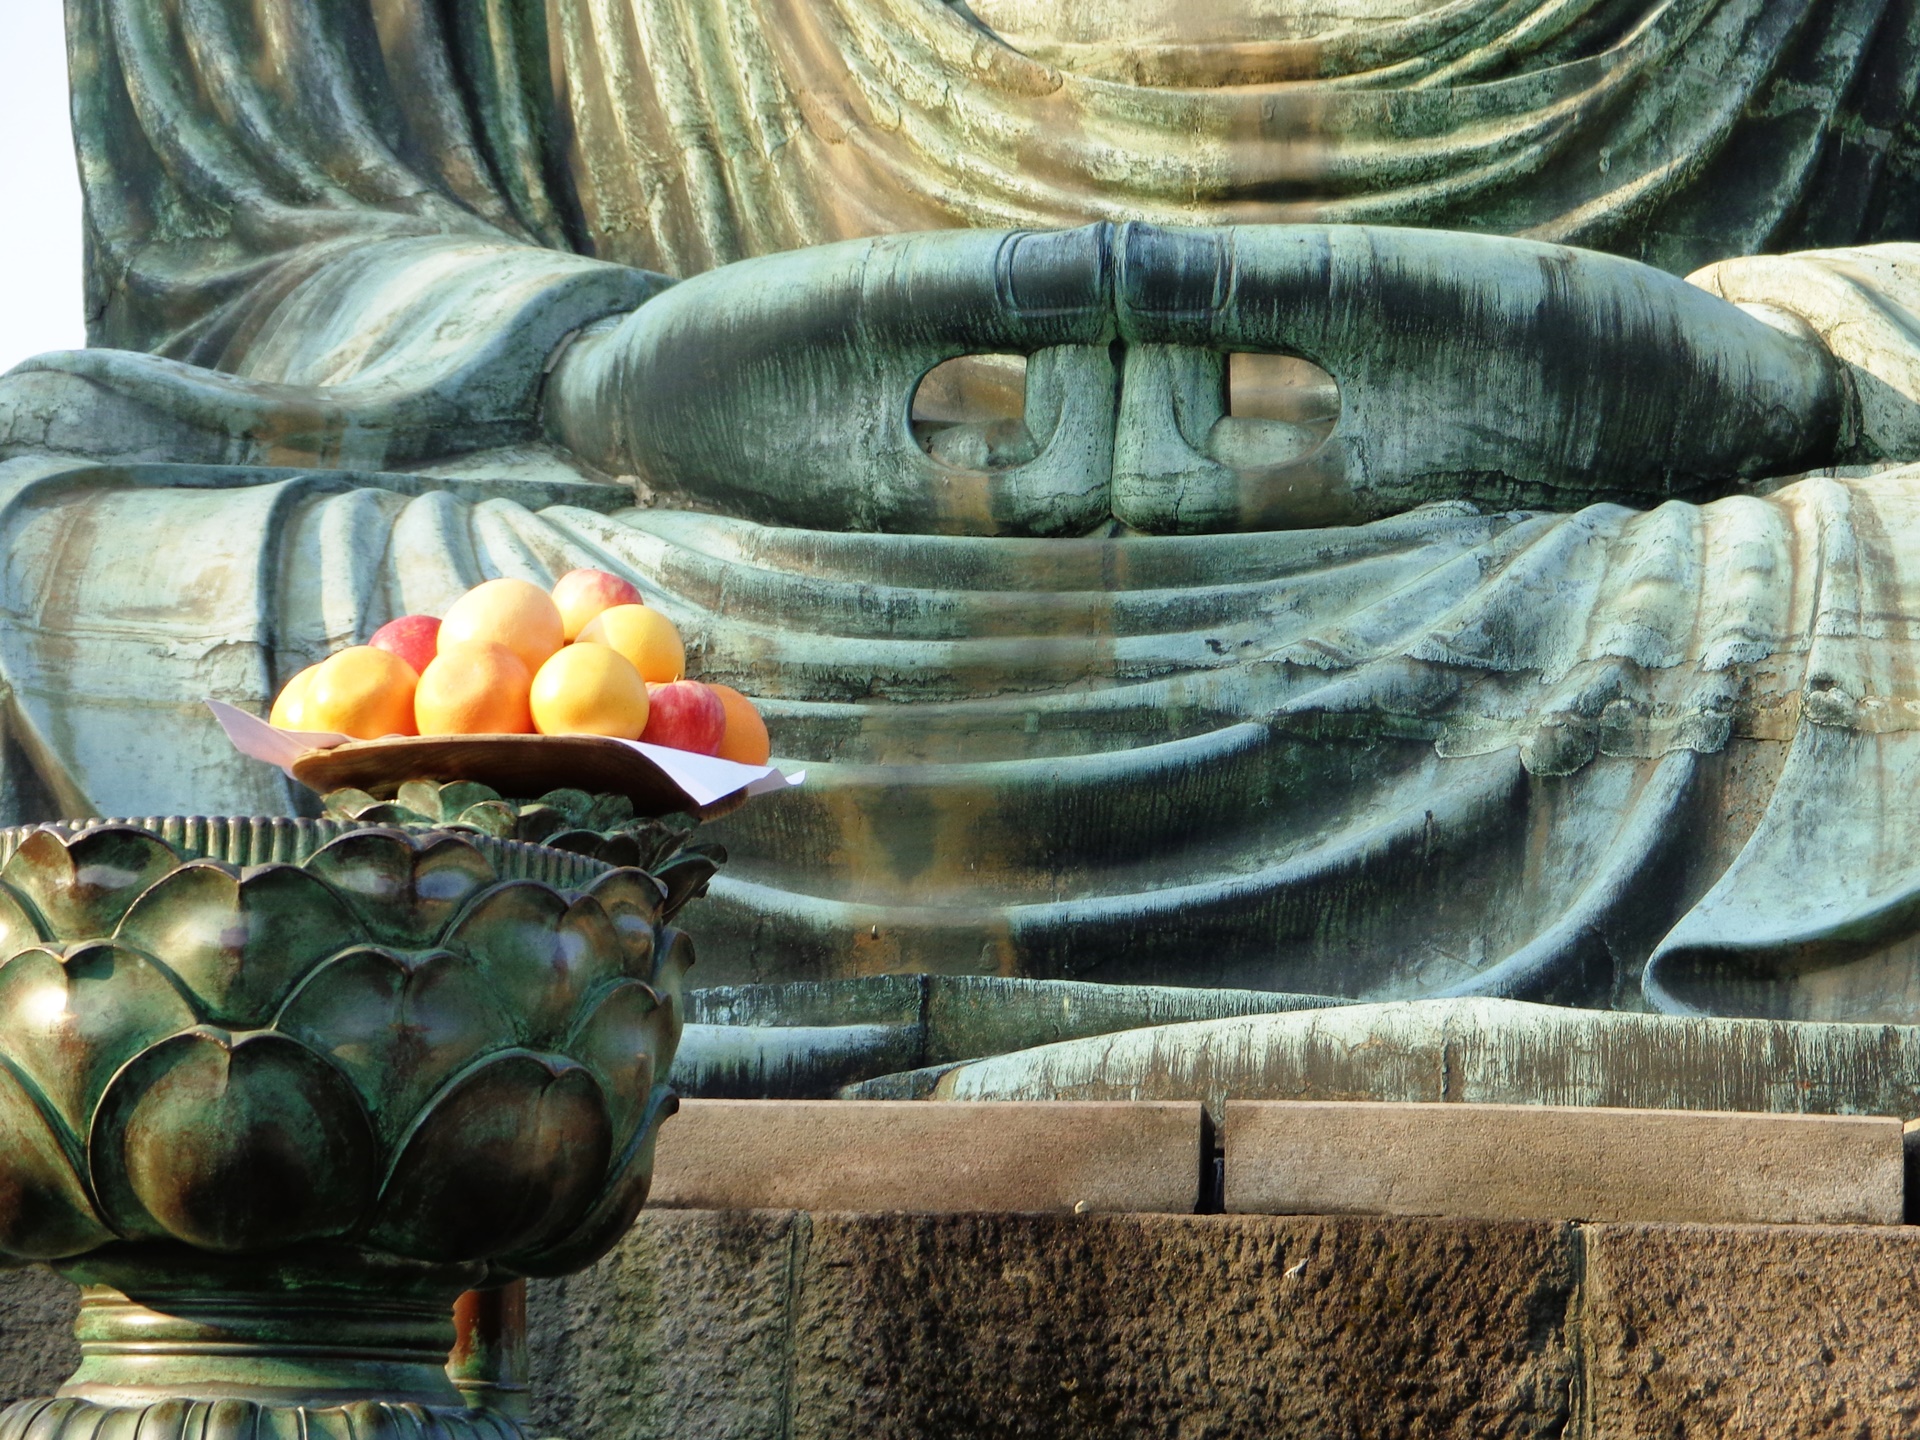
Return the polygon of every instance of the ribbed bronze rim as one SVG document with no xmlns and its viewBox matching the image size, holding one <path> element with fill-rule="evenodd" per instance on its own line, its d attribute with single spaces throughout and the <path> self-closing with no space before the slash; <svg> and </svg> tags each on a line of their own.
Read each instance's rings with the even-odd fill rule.
<svg viewBox="0 0 1920 1440">
<path fill-rule="evenodd" d="M 130 826 L 158 836 L 187 859 L 210 859 L 240 867 L 272 863 L 299 864 L 332 840 L 350 832 L 380 827 L 347 820 L 275 816 L 231 817 L 153 817 L 63 820 L 0 829 L 0 866 L 9 860 L 27 836 L 37 830 L 51 830 L 65 839 L 102 826 Z M 490 858 L 504 879 L 529 879 L 564 889 L 582 887 L 613 867 L 604 861 L 544 846 L 462 832 L 455 833 Z"/>
</svg>

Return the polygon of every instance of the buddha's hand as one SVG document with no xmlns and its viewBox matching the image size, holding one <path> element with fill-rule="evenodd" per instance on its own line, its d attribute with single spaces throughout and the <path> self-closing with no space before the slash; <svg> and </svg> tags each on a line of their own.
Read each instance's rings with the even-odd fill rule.
<svg viewBox="0 0 1920 1440">
<path fill-rule="evenodd" d="M 1117 239 L 1116 311 L 1127 353 L 1114 488 L 1115 513 L 1147 529 L 1252 529 L 1361 521 L 1444 497 L 1567 508 L 1595 499 L 1649 500 L 1727 492 L 1743 479 L 1794 473 L 1834 461 L 1847 405 L 1842 369 L 1798 319 L 1737 307 L 1662 271 L 1616 257 L 1541 243 L 1447 232 L 1348 226 L 1263 226 L 1181 231 L 1132 224 Z M 1340 388 L 1338 420 L 1315 451 L 1282 464 L 1248 463 L 1248 446 L 1220 447 L 1220 412 L 1187 402 L 1183 419 L 1161 399 L 1204 354 L 1253 351 L 1301 355 L 1329 372 Z"/>
<path fill-rule="evenodd" d="M 547 391 L 546 420 L 558 440 L 612 473 L 635 475 L 659 492 L 768 522 L 824 528 L 1039 534 L 1081 533 L 1112 514 L 1143 530 L 1228 530 L 1353 523 L 1445 498 L 1569 508 L 1602 497 L 1638 502 L 1727 491 L 1744 478 L 1792 473 L 1833 460 L 1847 407 L 1841 368 L 1803 325 L 1781 314 L 1762 318 L 1663 272 L 1615 257 L 1524 241 L 1417 230 L 1302 225 L 1182 231 L 1132 225 L 1047 233 L 954 231 L 854 241 L 740 262 L 673 286 L 631 315 L 581 336 L 560 358 Z M 1011 443 L 980 446 L 977 464 L 930 455 L 912 432 L 911 405 L 920 377 L 947 358 L 1000 351 L 1028 355 L 1025 414 Z M 1332 429 L 1243 422 L 1225 413 L 1224 355 L 1242 351 L 1299 354 L 1330 372 L 1340 392 Z M 1126 358 L 1117 415 L 1110 346 L 1117 337 Z"/>
<path fill-rule="evenodd" d="M 845 242 L 739 262 L 674 285 L 632 314 L 583 334 L 563 352 L 548 383 L 547 425 L 558 441 L 612 473 L 634 475 L 667 498 L 687 498 L 765 522 L 830 529 L 1049 534 L 1082 532 L 1107 518 L 1116 384 L 1112 359 L 1111 226 L 1059 232 L 950 231 Z M 998 454 L 974 467 L 937 460 L 914 436 L 910 409 L 921 376 L 946 359 L 979 352 L 1029 355 L 1024 430 Z"/>
</svg>

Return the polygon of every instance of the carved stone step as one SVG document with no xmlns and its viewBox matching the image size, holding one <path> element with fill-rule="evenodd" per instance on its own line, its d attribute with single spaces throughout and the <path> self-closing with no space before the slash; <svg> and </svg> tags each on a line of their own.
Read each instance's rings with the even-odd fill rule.
<svg viewBox="0 0 1920 1440">
<path fill-rule="evenodd" d="M 790 1208 L 836 1211 L 997 1212 L 1123 1211 L 1192 1213 L 1200 1195 L 1202 1114 L 1198 1103 L 1077 1102 L 997 1103 L 688 1100 L 659 1138 L 650 1206 L 713 1209 Z"/>
<path fill-rule="evenodd" d="M 1224 1208 L 1233 1213 L 1442 1215 L 1489 1219 L 1899 1224 L 1902 1217 L 1902 1126 L 1891 1118 L 1508 1105 L 1231 1100 L 1226 1107 Z"/>
</svg>

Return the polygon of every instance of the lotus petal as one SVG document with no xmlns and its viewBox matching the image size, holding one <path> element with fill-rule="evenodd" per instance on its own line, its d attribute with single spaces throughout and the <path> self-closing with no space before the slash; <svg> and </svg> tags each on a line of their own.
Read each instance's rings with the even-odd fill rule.
<svg viewBox="0 0 1920 1440">
<path fill-rule="evenodd" d="M 688 815 L 676 814 L 633 823 L 624 827 L 624 831 L 634 836 L 640 848 L 639 866 L 649 870 L 656 870 L 685 844 L 697 827 L 698 822 Z"/>
<path fill-rule="evenodd" d="M 706 894 L 709 882 L 724 859 L 724 854 L 716 856 L 695 850 L 688 850 L 657 867 L 656 874 L 668 893 L 662 913 L 670 919 L 687 903 Z"/>
<path fill-rule="evenodd" d="M 344 787 L 327 792 L 322 798 L 325 815 L 330 818 L 357 819 L 364 812 L 371 811 L 383 803 L 366 791 L 351 787 Z"/>
<path fill-rule="evenodd" d="M 599 902 L 606 911 L 622 943 L 626 974 L 632 978 L 651 981 L 653 975 L 656 932 L 665 898 L 665 888 L 646 871 L 633 868 L 618 868 L 598 877 L 584 892 Z"/>
<path fill-rule="evenodd" d="M 23 951 L 0 967 L 0 1046 L 16 1068 L 32 1082 L 73 1135 L 85 1135 L 93 1109 L 117 1069 L 148 1046 L 196 1024 L 199 1018 L 170 976 L 145 954 L 102 940 L 75 947 L 63 958 L 46 947 Z"/>
<path fill-rule="evenodd" d="M 482 783 L 470 781 L 453 781 L 438 786 L 436 797 L 438 811 L 442 818 L 450 819 L 475 806 L 503 803 L 503 798 L 496 790 Z"/>
<path fill-rule="evenodd" d="M 395 800 L 398 805 L 412 812 L 425 821 L 440 822 L 449 817 L 442 803 L 442 786 L 431 781 L 413 780 L 401 784 L 396 791 Z"/>
<path fill-rule="evenodd" d="M 543 803 L 535 802 L 519 808 L 515 816 L 515 823 L 511 838 L 530 843 L 542 843 L 547 837 L 570 827 L 571 822 L 563 812 Z"/>
<path fill-rule="evenodd" d="M 213 862 L 195 862 L 172 872 L 140 897 L 121 923 L 116 937 L 161 959 L 192 992 L 210 1021 L 236 1028 L 250 1028 L 263 1023 L 300 979 L 321 959 L 365 938 L 359 922 L 324 882 L 294 865 L 266 865 L 239 875 Z"/>
<path fill-rule="evenodd" d="M 546 847 L 605 861 L 610 864 L 631 864 L 638 851 L 629 838 L 620 835 L 608 836 L 597 831 L 571 827 L 549 835 L 540 842 Z"/>
<path fill-rule="evenodd" d="M 174 1238 L 216 1252 L 258 1251 L 343 1234 L 362 1221 L 375 1190 L 380 1155 L 370 1122 L 351 1084 L 332 1066 L 292 1038 L 269 1032 L 239 1037 L 204 1028 L 176 1035 L 139 1055 L 117 1075 L 102 1098 L 89 1141 L 89 1162 L 96 1195 L 114 1228 L 130 1238 Z"/>
<path fill-rule="evenodd" d="M 452 836 L 437 835 L 418 846 L 408 835 L 390 830 L 353 831 L 329 843 L 306 861 L 303 868 L 337 890 L 358 913 L 376 943 L 405 948 L 431 947 L 466 902 L 499 879 L 493 863 L 473 845 Z"/>
<path fill-rule="evenodd" d="M 36 945 L 49 938 L 43 931 L 37 918 L 26 901 L 0 884 L 0 960 Z"/>
<path fill-rule="evenodd" d="M 50 829 L 30 833 L 0 871 L 0 880 L 36 910 L 42 934 L 51 939 L 76 940 L 107 937 L 138 896 L 181 862 L 177 852 L 156 836 L 131 826 L 98 826 L 67 840 Z"/>
<path fill-rule="evenodd" d="M 677 1035 L 680 1020 L 684 1015 L 684 983 L 686 975 L 696 962 L 695 946 L 691 936 L 678 928 L 666 927 L 660 932 L 654 971 L 648 982 L 664 1001 L 672 1006 L 676 1018 L 675 1029 Z"/>
<path fill-rule="evenodd" d="M 517 828 L 517 815 L 512 804 L 497 800 L 471 805 L 460 811 L 452 822 L 493 838 L 510 839 L 515 837 Z"/>
<path fill-rule="evenodd" d="M 653 1176 L 656 1143 L 661 1122 L 678 1110 L 678 1099 L 664 1082 L 655 1086 L 640 1124 L 612 1168 L 609 1179 L 590 1207 L 570 1229 L 539 1249 L 531 1248 L 502 1257 L 497 1268 L 528 1276 L 559 1276 L 583 1269 L 602 1257 L 632 1226 L 647 1197 Z"/>
<path fill-rule="evenodd" d="M 553 1243 L 573 1226 L 601 1191 L 611 1150 L 608 1116 L 599 1085 L 585 1067 L 558 1057 L 514 1051 L 483 1060 L 450 1083 L 421 1116 L 404 1143 L 383 1186 L 369 1240 L 373 1244 L 413 1258 L 438 1261 L 479 1259 Z"/>
<path fill-rule="evenodd" d="M 44 1260 L 80 1254 L 114 1238 L 95 1211 L 81 1177 L 73 1136 L 61 1134 L 61 1124 L 36 1102 L 31 1084 L 0 1058 L 0 1194 L 0 1251 L 19 1259 Z"/>
<path fill-rule="evenodd" d="M 564 817 L 568 828 L 588 828 L 588 817 L 594 808 L 594 797 L 587 791 L 572 787 L 562 787 L 547 792 L 538 798 L 537 804 L 557 811 Z"/>
<path fill-rule="evenodd" d="M 591 1068 L 606 1098 L 615 1150 L 623 1150 L 646 1105 L 657 1076 L 666 1076 L 677 1037 L 673 1011 L 646 983 L 626 980 L 610 990 L 569 1039 L 565 1051 Z"/>
<path fill-rule="evenodd" d="M 498 989 L 519 1021 L 526 1044 L 549 1049 L 564 1032 L 587 996 L 621 974 L 621 943 L 612 921 L 597 900 L 589 897 L 574 901 L 535 881 L 511 881 L 486 892 L 463 913 L 445 939 L 446 946 L 471 958 L 490 984 Z"/>
<path fill-rule="evenodd" d="M 640 842 L 635 836 L 624 830 L 610 832 L 604 838 L 596 853 L 597 858 L 610 865 L 623 868 L 640 866 L 642 856 Z"/>
<path fill-rule="evenodd" d="M 495 994 L 465 958 L 443 951 L 409 956 L 374 947 L 358 947 L 331 959 L 301 984 L 284 1006 L 274 1026 L 333 1061 L 354 1083 L 373 1116 L 384 1144 L 394 1142 L 428 1099 L 450 1077 L 482 1055 L 513 1045 L 517 1028 Z"/>
<path fill-rule="evenodd" d="M 632 800 L 625 795 L 609 792 L 601 792 L 590 797 L 588 807 L 579 822 L 585 828 L 603 831 L 610 831 L 633 820 L 636 812 Z"/>
<path fill-rule="evenodd" d="M 395 802 L 375 802 L 358 809 L 350 816 L 353 820 L 371 827 L 394 827 L 417 823 L 426 818 Z"/>
</svg>

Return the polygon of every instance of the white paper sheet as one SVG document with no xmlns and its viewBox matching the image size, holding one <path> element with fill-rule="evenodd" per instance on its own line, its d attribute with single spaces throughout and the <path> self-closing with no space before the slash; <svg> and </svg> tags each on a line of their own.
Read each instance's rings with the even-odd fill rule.
<svg viewBox="0 0 1920 1440">
<path fill-rule="evenodd" d="M 703 807 L 743 790 L 750 797 L 800 785 L 805 780 L 805 770 L 789 775 L 772 766 L 751 766 L 677 749 L 634 741 L 617 741 L 630 746 L 657 766 L 697 804 Z M 232 744 L 243 754 L 280 768 L 291 777 L 293 761 L 306 750 L 331 748 L 347 742 L 350 737 L 330 732 L 300 732 L 279 729 L 236 707 L 210 699 L 205 702 Z"/>
</svg>

